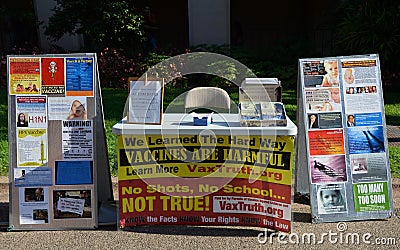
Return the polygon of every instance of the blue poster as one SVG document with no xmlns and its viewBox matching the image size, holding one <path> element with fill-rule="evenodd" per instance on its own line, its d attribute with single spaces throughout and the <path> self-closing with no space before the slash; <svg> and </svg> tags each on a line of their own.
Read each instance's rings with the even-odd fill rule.
<svg viewBox="0 0 400 250">
<path fill-rule="evenodd" d="M 93 96 L 94 82 L 94 74 L 93 76 L 94 68 L 94 58 L 66 58 L 66 96 Z"/>
<path fill-rule="evenodd" d="M 56 161 L 55 165 L 56 167 L 56 185 L 67 185 L 88 184 L 93 184 L 92 169 L 92 161 Z"/>
<path fill-rule="evenodd" d="M 385 152 L 384 141 L 383 126 L 377 126 L 375 127 L 348 127 L 348 135 L 349 153 L 352 154 L 379 153 Z"/>
<path fill-rule="evenodd" d="M 41 186 L 52 186 L 52 168 L 46 167 L 36 167 L 38 168 L 30 167 L 20 167 L 18 168 L 14 168 L 14 185 L 17 187 Z"/>
<path fill-rule="evenodd" d="M 374 113 L 366 113 L 354 114 L 354 126 L 371 126 L 382 125 L 382 113 L 378 112 Z"/>
</svg>

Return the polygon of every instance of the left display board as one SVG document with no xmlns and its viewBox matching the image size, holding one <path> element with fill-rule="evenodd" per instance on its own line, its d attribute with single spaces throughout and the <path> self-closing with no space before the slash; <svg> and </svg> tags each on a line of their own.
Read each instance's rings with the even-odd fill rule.
<svg viewBox="0 0 400 250">
<path fill-rule="evenodd" d="M 28 56 L 8 56 L 8 113 L 10 204 L 10 226 L 11 230 L 84 229 L 90 229 L 97 228 L 98 224 L 97 171 L 95 157 L 96 151 L 97 111 L 98 99 L 95 91 L 99 89 L 98 83 L 96 54 L 80 54 Z"/>
</svg>

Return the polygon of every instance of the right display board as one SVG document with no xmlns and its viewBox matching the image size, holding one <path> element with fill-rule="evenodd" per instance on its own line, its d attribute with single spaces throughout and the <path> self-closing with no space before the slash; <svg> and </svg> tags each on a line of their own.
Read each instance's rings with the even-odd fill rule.
<svg viewBox="0 0 400 250">
<path fill-rule="evenodd" d="M 313 223 L 358 220 L 391 218 L 394 214 L 390 169 L 384 107 L 379 59 L 378 54 L 340 57 L 299 59 L 299 65 L 298 122 L 303 124 L 299 128 L 299 134 L 304 133 L 304 142 L 299 142 L 297 155 L 304 155 L 297 158 L 298 175 L 308 174 L 310 200 L 312 211 L 312 219 Z M 305 176 L 298 176 L 297 180 L 305 179 Z"/>
</svg>

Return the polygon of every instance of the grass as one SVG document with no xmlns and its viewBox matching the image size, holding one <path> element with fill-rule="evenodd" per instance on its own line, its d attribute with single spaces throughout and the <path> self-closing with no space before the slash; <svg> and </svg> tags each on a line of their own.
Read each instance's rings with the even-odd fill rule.
<svg viewBox="0 0 400 250">
<path fill-rule="evenodd" d="M 106 137 L 108 150 L 109 162 L 112 174 L 115 175 L 117 170 L 116 137 L 112 132 L 112 126 L 124 117 L 124 109 L 128 94 L 127 90 L 121 89 L 114 89 L 106 88 L 102 90 L 102 98 L 106 132 Z M 8 175 L 8 101 L 6 89 L 0 89 L 0 175 Z M 393 125 L 400 126 L 400 100 L 397 96 L 400 94 L 396 92 L 385 91 L 385 111 L 386 121 L 388 125 Z M 292 90 L 288 90 L 283 93 L 283 98 L 288 116 L 296 123 L 297 100 L 296 91 Z M 164 95 L 164 109 L 171 103 L 176 106 L 183 105 L 183 98 L 175 98 L 178 96 L 183 97 L 180 95 L 186 91 L 180 88 L 166 88 Z M 391 165 L 392 177 L 400 177 L 400 147 L 389 146 L 389 153 Z M 238 93 L 237 88 L 233 88 L 227 90 L 234 102 L 238 103 Z"/>
<path fill-rule="evenodd" d="M 8 175 L 8 103 L 7 90 L 5 89 L 0 89 L 0 175 Z"/>
<path fill-rule="evenodd" d="M 384 93 L 385 107 L 384 105 L 385 110 L 386 122 L 389 126 L 390 125 L 400 126 L 400 103 L 399 92 L 391 91 L 386 91 Z"/>
</svg>

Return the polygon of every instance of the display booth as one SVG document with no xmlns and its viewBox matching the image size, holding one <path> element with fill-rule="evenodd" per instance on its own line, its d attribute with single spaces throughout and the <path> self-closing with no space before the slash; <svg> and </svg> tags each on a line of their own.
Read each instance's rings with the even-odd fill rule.
<svg viewBox="0 0 400 250">
<path fill-rule="evenodd" d="M 299 141 L 297 151 L 296 192 L 301 195 L 309 195 L 312 211 L 312 222 L 326 222 L 375 219 L 385 219 L 393 216 L 394 212 L 388 148 L 379 59 L 377 55 L 367 55 L 340 57 L 299 59 L 298 107 Z"/>
<path fill-rule="evenodd" d="M 212 114 L 212 122 L 196 123 L 195 118 L 202 119 L 201 114 L 196 117 L 186 113 L 163 113 L 161 124 L 131 123 L 125 118 L 113 126 L 112 132 L 117 135 L 118 145 L 119 224 L 120 229 L 140 225 L 193 225 L 212 226 L 216 225 L 233 226 L 253 226 L 267 228 L 290 233 L 292 220 L 291 203 L 292 199 L 291 190 L 295 138 L 298 129 L 291 120 L 287 120 L 287 126 L 275 127 L 241 127 L 239 114 L 219 113 Z M 210 115 L 205 114 L 206 121 Z"/>
<path fill-rule="evenodd" d="M 96 55 L 87 52 L 86 54 L 47 55 L 8 56 L 8 117 L 10 200 L 10 230 L 31 230 L 90 229 L 97 228 L 99 223 L 112 222 L 112 211 L 107 210 L 113 197 L 104 130 L 104 125 Z M 107 215 L 99 220 L 100 207 Z"/>
</svg>

